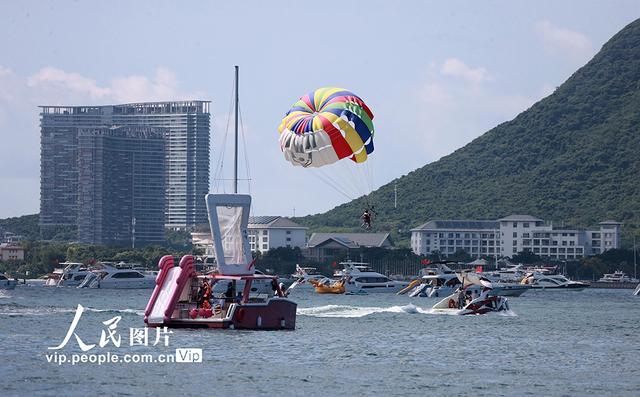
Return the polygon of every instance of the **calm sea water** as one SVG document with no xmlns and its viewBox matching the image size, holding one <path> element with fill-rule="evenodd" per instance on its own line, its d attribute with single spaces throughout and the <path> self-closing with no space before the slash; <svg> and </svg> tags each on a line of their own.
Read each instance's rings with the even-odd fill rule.
<svg viewBox="0 0 640 397">
<path fill-rule="evenodd" d="M 342 395 L 518 395 L 566 396 L 577 395 L 640 396 L 640 298 L 631 296 L 632 290 L 530 291 L 520 298 L 510 298 L 511 314 L 465 317 L 431 314 L 428 309 L 435 303 L 434 299 L 378 294 L 362 296 L 321 296 L 299 290 L 293 297 L 299 305 L 296 331 L 281 332 L 173 330 L 167 348 L 161 343 L 154 347 L 155 329 L 150 332 L 148 346 L 130 346 L 129 328 L 144 327 L 142 314 L 151 290 L 96 290 L 21 286 L 12 291 L 0 291 L 0 353 L 1 395 L 191 395 L 197 393 L 210 396 L 224 395 L 313 396 Z M 87 307 L 75 331 L 84 343 L 98 344 L 105 321 L 121 315 L 115 332 L 122 337 L 119 349 L 110 342 L 103 349 L 98 345 L 88 353 L 103 354 L 174 354 L 176 348 L 202 348 L 204 356 L 203 363 L 128 363 L 59 365 L 47 362 L 48 347 L 57 346 L 67 333 L 78 304 Z M 73 336 L 60 352 L 69 355 L 82 352 Z"/>
</svg>

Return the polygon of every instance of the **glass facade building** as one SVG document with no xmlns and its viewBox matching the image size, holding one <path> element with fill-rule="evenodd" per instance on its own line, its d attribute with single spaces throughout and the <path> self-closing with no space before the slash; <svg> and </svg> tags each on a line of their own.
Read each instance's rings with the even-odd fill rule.
<svg viewBox="0 0 640 397">
<path fill-rule="evenodd" d="M 164 242 L 164 210 L 165 206 L 164 193 L 165 174 L 164 169 L 164 130 L 150 127 L 107 127 L 103 128 L 79 128 L 78 135 L 78 240 L 85 243 L 134 246 L 139 245 L 158 244 Z"/>
<path fill-rule="evenodd" d="M 47 236 L 47 230 L 62 226 L 78 226 L 78 207 L 79 175 L 78 138 L 80 129 L 123 127 L 150 127 L 164 129 L 164 226 L 171 228 L 185 228 L 208 222 L 204 197 L 209 189 L 209 166 L 210 124 L 209 101 L 172 101 L 100 106 L 41 106 L 41 200 L 40 223 L 42 236 Z"/>
</svg>

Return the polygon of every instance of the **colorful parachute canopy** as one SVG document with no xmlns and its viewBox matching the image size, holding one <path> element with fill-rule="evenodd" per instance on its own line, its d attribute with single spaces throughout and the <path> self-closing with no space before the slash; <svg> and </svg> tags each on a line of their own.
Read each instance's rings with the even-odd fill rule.
<svg viewBox="0 0 640 397">
<path fill-rule="evenodd" d="M 365 103 L 356 95 L 344 89 L 332 87 L 325 87 L 316 90 L 300 98 L 287 113 L 279 126 L 280 138 L 280 145 L 286 159 L 295 165 L 300 165 L 304 167 L 319 167 L 330 164 L 347 157 L 358 163 L 365 162 L 374 149 L 373 143 L 374 129 L 372 121 L 373 115 Z"/>
</svg>

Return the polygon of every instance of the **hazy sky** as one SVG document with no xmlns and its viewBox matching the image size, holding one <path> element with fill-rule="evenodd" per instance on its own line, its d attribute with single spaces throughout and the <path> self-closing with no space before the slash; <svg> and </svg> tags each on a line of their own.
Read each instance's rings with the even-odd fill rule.
<svg viewBox="0 0 640 397">
<path fill-rule="evenodd" d="M 347 88 L 361 96 L 375 113 L 376 147 L 369 164 L 375 187 L 454 151 L 497 124 L 509 120 L 549 93 L 592 57 L 611 36 L 640 15 L 640 1 L 397 1 L 171 1 L 17 1 L 0 3 L 0 218 L 39 212 L 39 118 L 37 104 L 104 104 L 193 98 L 212 100 L 212 178 L 219 158 L 229 110 L 234 64 L 241 65 L 240 94 L 255 215 L 275 214 L 300 215 L 325 211 L 347 200 L 312 173 L 285 162 L 279 148 L 277 127 L 284 113 L 302 95 L 318 87 L 330 85 Z M 347 185 L 350 180 L 340 168 L 326 170 L 325 176 Z M 231 177 L 230 149 L 226 151 L 224 177 Z"/>
</svg>

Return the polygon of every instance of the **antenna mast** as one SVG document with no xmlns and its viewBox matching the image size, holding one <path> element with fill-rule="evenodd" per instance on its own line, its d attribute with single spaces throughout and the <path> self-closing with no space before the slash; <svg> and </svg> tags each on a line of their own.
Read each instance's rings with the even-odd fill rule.
<svg viewBox="0 0 640 397">
<path fill-rule="evenodd" d="M 395 181 L 394 186 L 394 208 L 397 209 L 397 181 Z"/>
</svg>

